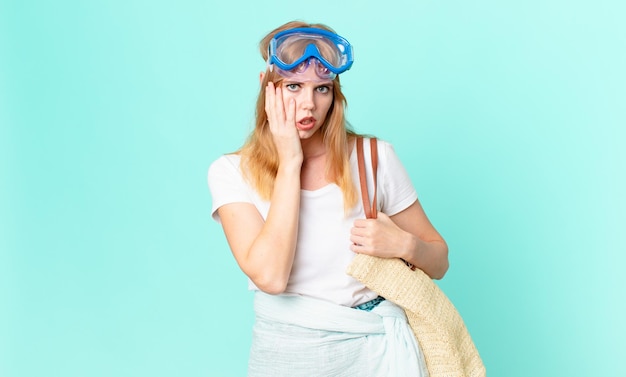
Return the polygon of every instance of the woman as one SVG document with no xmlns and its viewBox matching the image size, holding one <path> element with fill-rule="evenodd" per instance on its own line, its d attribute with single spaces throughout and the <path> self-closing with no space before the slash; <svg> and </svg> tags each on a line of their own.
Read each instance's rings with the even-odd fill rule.
<svg viewBox="0 0 626 377">
<path fill-rule="evenodd" d="M 267 69 L 260 74 L 261 87 L 256 108 L 256 127 L 238 153 L 221 156 L 209 168 L 209 184 L 213 199 L 213 216 L 222 226 L 234 257 L 255 291 L 255 321 L 249 365 L 249 376 L 426 376 L 427 372 L 421 352 L 401 310 L 346 274 L 346 269 L 356 252 L 387 258 L 402 258 L 436 279 L 442 278 L 448 268 L 447 245 L 425 215 L 408 176 L 389 143 L 379 140 L 378 197 L 379 217 L 367 220 L 359 200 L 357 163 L 354 149 L 356 134 L 347 128 L 344 113 L 346 101 L 341 90 L 339 75 L 351 67 L 353 59 L 350 43 L 325 25 L 290 22 L 270 32 L 259 44 Z"/>
</svg>

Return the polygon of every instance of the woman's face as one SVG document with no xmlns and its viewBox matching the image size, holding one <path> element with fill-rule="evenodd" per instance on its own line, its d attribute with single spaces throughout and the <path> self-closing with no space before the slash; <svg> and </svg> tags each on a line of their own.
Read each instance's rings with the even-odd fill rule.
<svg viewBox="0 0 626 377">
<path fill-rule="evenodd" d="M 296 125 L 301 139 L 306 139 L 314 135 L 324 123 L 329 110 L 333 102 L 333 80 L 321 80 L 317 75 L 313 66 L 301 73 L 284 79 L 281 84 L 283 95 L 283 99 L 286 109 L 288 102 L 291 98 L 295 99 L 296 109 Z"/>
</svg>

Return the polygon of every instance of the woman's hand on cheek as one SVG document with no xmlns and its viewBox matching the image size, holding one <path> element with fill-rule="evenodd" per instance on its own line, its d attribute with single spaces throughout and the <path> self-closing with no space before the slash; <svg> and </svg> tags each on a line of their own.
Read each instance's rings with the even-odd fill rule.
<svg viewBox="0 0 626 377">
<path fill-rule="evenodd" d="M 278 152 L 280 164 L 289 161 L 293 161 L 301 163 L 303 158 L 301 144 L 295 121 L 296 108 L 295 99 L 288 98 L 286 104 L 283 95 L 282 88 L 274 86 L 274 82 L 269 82 L 266 88 L 266 94 L 265 109 L 268 119 L 270 130 L 273 136 L 273 140 Z"/>
<path fill-rule="evenodd" d="M 407 248 L 407 233 L 397 226 L 386 214 L 379 212 L 377 219 L 359 219 L 355 220 L 350 234 L 351 248 L 352 252 L 387 258 L 399 257 L 403 249 Z"/>
</svg>

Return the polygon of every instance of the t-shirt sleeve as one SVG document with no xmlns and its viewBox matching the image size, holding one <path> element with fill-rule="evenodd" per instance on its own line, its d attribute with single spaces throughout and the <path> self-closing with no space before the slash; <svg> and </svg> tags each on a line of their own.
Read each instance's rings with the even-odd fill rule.
<svg viewBox="0 0 626 377">
<path fill-rule="evenodd" d="M 397 214 L 412 205 L 417 199 L 417 193 L 406 170 L 397 155 L 392 145 L 386 142 L 379 142 L 379 166 L 378 170 L 379 178 L 379 190 L 383 192 L 379 204 L 382 212 L 390 216 Z"/>
<path fill-rule="evenodd" d="M 212 198 L 212 216 L 215 221 L 220 222 L 219 215 L 217 211 L 221 206 L 231 203 L 240 202 L 253 203 L 253 199 L 251 196 L 249 185 L 245 182 L 239 167 L 239 157 L 226 155 L 220 157 L 210 165 L 208 172 L 208 184 Z"/>
</svg>

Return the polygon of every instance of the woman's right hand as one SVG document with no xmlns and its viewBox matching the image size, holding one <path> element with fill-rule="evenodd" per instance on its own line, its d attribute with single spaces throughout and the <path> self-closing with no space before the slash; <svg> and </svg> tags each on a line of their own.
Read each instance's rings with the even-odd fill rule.
<svg viewBox="0 0 626 377">
<path fill-rule="evenodd" d="M 291 162 L 301 165 L 303 160 L 303 154 L 300 139 L 295 121 L 296 111 L 295 99 L 291 98 L 285 104 L 281 87 L 275 87 L 273 82 L 270 81 L 266 88 L 265 105 L 265 109 L 268 119 L 270 130 L 273 136 L 273 140 L 279 157 L 279 164 Z"/>
</svg>

